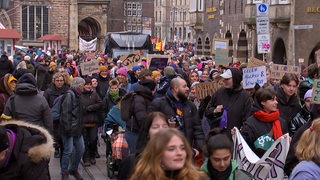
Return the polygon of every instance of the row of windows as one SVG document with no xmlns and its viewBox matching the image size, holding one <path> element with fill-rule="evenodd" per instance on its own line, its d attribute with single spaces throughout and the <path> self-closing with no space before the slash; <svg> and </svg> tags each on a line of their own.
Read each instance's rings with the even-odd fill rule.
<svg viewBox="0 0 320 180">
<path fill-rule="evenodd" d="M 141 18 L 142 14 L 142 10 L 124 10 L 124 16 L 140 16 Z"/>
<path fill-rule="evenodd" d="M 21 19 L 22 25 L 21 30 L 22 28 L 22 35 L 24 40 L 35 40 L 40 37 L 46 34 L 48 34 L 49 30 L 49 23 L 48 10 L 46 6 L 31 6 L 23 5 L 22 8 L 22 14 Z"/>
<path fill-rule="evenodd" d="M 127 25 L 127 30 L 130 31 L 137 32 L 141 32 L 142 30 L 142 26 L 140 25 L 135 26 L 133 25 Z"/>
<path fill-rule="evenodd" d="M 171 2 L 175 5 L 187 5 L 187 0 L 170 0 L 168 1 L 173 1 Z M 156 1 L 156 6 L 161 6 L 162 4 L 162 0 L 156 0 L 155 3 Z M 179 1 L 180 4 L 178 4 Z"/>
<path fill-rule="evenodd" d="M 141 10 L 142 8 L 142 4 L 139 2 L 128 2 L 124 3 L 124 9 L 131 10 Z"/>
<path fill-rule="evenodd" d="M 142 21 L 143 20 L 139 17 L 127 17 L 127 18 L 128 23 L 132 22 L 135 23 L 136 22 L 141 23 Z"/>
</svg>

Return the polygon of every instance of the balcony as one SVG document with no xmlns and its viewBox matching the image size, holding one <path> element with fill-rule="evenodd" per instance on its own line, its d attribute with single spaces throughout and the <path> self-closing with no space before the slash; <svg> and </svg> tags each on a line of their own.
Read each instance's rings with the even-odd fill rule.
<svg viewBox="0 0 320 180">
<path fill-rule="evenodd" d="M 291 23 L 290 22 L 290 12 L 291 4 L 275 4 L 273 5 L 269 5 L 269 13 L 270 23 L 283 24 Z M 245 23 L 249 25 L 255 25 L 256 23 L 256 5 L 254 4 L 246 4 L 245 7 Z"/>
<path fill-rule="evenodd" d="M 203 31 L 204 21 L 204 13 L 202 12 L 190 12 L 190 25 L 193 29 Z"/>
</svg>

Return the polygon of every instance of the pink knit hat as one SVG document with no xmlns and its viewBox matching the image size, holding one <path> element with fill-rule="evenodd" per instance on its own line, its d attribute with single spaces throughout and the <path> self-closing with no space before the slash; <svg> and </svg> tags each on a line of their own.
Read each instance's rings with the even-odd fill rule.
<svg viewBox="0 0 320 180">
<path fill-rule="evenodd" d="M 124 75 L 126 78 L 128 75 L 126 68 L 122 67 L 118 69 L 116 73 L 119 74 Z"/>
</svg>

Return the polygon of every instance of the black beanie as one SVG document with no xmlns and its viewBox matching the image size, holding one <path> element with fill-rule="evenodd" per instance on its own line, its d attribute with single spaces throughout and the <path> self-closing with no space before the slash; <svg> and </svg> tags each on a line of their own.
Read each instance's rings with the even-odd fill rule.
<svg viewBox="0 0 320 180">
<path fill-rule="evenodd" d="M 151 91 L 154 90 L 157 84 L 156 83 L 154 80 L 146 79 L 142 79 L 144 80 L 139 81 L 139 84 L 150 89 Z"/>
<path fill-rule="evenodd" d="M 0 152 L 1 152 L 9 147 L 9 145 L 7 133 L 6 128 L 4 126 L 0 126 Z"/>
<path fill-rule="evenodd" d="M 87 84 L 92 84 L 91 78 L 84 78 L 85 82 L 85 86 Z"/>
<path fill-rule="evenodd" d="M 34 85 L 36 87 L 37 87 L 37 83 L 35 77 L 30 73 L 26 73 L 24 74 L 18 79 L 17 84 L 24 83 L 28 83 Z"/>
</svg>

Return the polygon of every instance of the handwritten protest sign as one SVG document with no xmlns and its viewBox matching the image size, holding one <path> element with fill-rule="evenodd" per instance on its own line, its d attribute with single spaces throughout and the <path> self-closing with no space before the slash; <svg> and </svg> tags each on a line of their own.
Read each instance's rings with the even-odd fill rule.
<svg viewBox="0 0 320 180">
<path fill-rule="evenodd" d="M 120 57 L 121 62 L 122 60 L 122 65 L 127 67 L 129 71 L 130 70 L 131 70 L 133 66 L 138 65 L 141 63 L 143 55 L 144 55 L 144 52 L 141 50 L 136 50 L 138 51 L 134 51 L 129 54 L 123 55 Z"/>
<path fill-rule="evenodd" d="M 171 60 L 170 55 L 158 55 L 148 54 L 147 57 L 147 65 L 148 69 L 153 70 L 161 69 L 162 70 L 166 67 Z"/>
<path fill-rule="evenodd" d="M 243 69 L 243 88 L 246 89 L 252 88 L 257 84 L 259 84 L 261 86 L 262 86 L 267 82 L 266 77 L 266 66 L 261 66 L 257 67 L 247 68 Z"/>
<path fill-rule="evenodd" d="M 99 61 L 95 60 L 91 61 L 88 61 L 80 63 L 81 73 L 83 75 L 87 75 L 95 73 L 98 73 L 99 71 Z"/>
<path fill-rule="evenodd" d="M 277 64 L 273 64 L 271 68 L 271 78 L 276 79 L 282 79 L 283 75 L 286 73 L 293 73 L 298 75 L 299 76 L 301 72 L 301 68 L 298 66 L 283 65 Z"/>
<path fill-rule="evenodd" d="M 230 61 L 229 60 L 228 53 L 228 49 L 222 49 L 218 48 L 217 50 L 216 48 L 216 54 L 215 58 L 216 60 L 215 64 L 218 65 L 222 65 L 226 67 L 229 66 Z"/>
<path fill-rule="evenodd" d="M 216 56 L 217 51 L 216 53 L 217 49 L 221 49 L 226 50 L 228 51 L 229 47 L 229 39 L 215 38 L 213 38 L 212 45 L 212 54 L 215 54 Z"/>
<path fill-rule="evenodd" d="M 312 103 L 319 104 L 320 104 L 320 80 L 316 79 L 314 79 L 314 81 L 312 93 Z"/>
<path fill-rule="evenodd" d="M 282 136 L 276 140 L 273 144 L 265 153 L 261 159 L 252 151 L 247 143 L 243 138 L 238 129 L 237 128 L 234 136 L 233 134 L 234 148 L 234 159 L 239 163 L 239 168 L 244 170 L 250 173 L 253 177 L 253 179 L 264 179 L 273 180 L 284 179 L 284 168 L 286 159 L 289 149 L 290 141 L 289 143 L 288 133 L 286 137 Z"/>
<path fill-rule="evenodd" d="M 267 64 L 267 63 L 263 61 L 253 57 L 252 56 L 249 60 L 247 68 L 250 68 L 260 66 L 266 66 Z"/>
<path fill-rule="evenodd" d="M 196 97 L 199 99 L 203 99 L 208 96 L 210 96 L 220 87 L 217 82 L 203 82 L 205 83 L 200 83 L 196 85 L 195 84 L 196 92 Z"/>
</svg>

